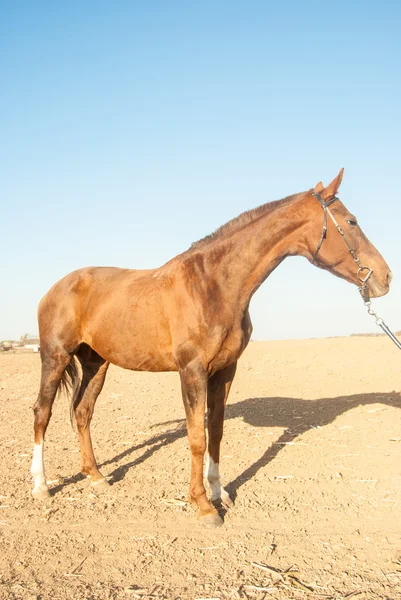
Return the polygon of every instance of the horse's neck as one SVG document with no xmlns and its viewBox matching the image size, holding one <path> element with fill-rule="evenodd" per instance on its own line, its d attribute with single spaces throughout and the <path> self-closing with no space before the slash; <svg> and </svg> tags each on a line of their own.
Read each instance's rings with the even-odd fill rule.
<svg viewBox="0 0 401 600">
<path fill-rule="evenodd" d="M 253 294 L 275 268 L 289 255 L 303 254 L 301 229 L 307 224 L 306 212 L 299 209 L 299 202 L 294 205 L 291 201 L 288 205 L 282 206 L 249 224 L 231 236 L 214 242 L 204 249 L 210 267 L 210 271 L 226 291 L 227 299 L 246 308 Z"/>
</svg>

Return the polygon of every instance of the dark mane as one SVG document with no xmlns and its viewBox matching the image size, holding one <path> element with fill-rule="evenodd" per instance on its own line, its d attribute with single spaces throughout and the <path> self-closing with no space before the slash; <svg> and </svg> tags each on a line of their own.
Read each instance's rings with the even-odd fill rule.
<svg viewBox="0 0 401 600">
<path fill-rule="evenodd" d="M 216 231 L 197 241 L 192 244 L 190 248 L 199 248 L 219 239 L 222 239 L 234 233 L 254 221 L 265 215 L 274 211 L 281 206 L 289 204 L 305 194 L 303 191 L 302 193 L 294 194 L 280 200 L 269 202 L 253 209 L 244 212 L 237 217 L 229 221 L 225 224 L 219 227 Z"/>
</svg>

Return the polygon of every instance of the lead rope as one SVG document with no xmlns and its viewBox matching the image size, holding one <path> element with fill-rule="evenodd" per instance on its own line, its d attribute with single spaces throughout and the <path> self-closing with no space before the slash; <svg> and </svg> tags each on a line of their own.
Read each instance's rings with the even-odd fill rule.
<svg viewBox="0 0 401 600">
<path fill-rule="evenodd" d="M 373 316 L 377 325 L 379 326 L 394 343 L 401 351 L 401 342 L 397 338 L 392 332 L 381 317 L 380 318 L 373 309 L 371 305 L 371 301 L 365 302 L 366 307 L 369 315 Z"/>
</svg>

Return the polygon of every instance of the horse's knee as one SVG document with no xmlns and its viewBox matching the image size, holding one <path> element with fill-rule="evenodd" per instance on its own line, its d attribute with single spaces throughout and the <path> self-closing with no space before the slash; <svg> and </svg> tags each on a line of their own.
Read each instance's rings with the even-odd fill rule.
<svg viewBox="0 0 401 600">
<path fill-rule="evenodd" d="M 193 458 L 203 458 L 206 450 L 206 435 L 202 432 L 198 434 L 192 434 L 194 433 L 188 435 L 191 452 Z"/>
</svg>

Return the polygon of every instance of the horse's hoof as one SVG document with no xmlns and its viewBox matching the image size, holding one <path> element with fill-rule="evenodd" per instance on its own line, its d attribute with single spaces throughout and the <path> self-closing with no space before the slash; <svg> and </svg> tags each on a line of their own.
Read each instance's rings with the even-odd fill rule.
<svg viewBox="0 0 401 600">
<path fill-rule="evenodd" d="M 91 485 L 96 493 L 100 493 L 104 492 L 109 491 L 110 485 L 107 480 L 104 477 L 103 479 L 95 480 L 96 481 L 91 481 Z"/>
<path fill-rule="evenodd" d="M 199 521 L 201 525 L 207 528 L 215 528 L 219 527 L 223 525 L 223 521 L 221 517 L 220 517 L 218 513 L 210 513 L 212 514 L 208 514 L 201 516 L 198 517 Z"/>
<path fill-rule="evenodd" d="M 228 510 L 234 507 L 234 503 L 232 499 L 230 497 L 228 493 L 224 490 L 223 490 L 221 494 L 221 503 L 224 508 Z"/>
<path fill-rule="evenodd" d="M 43 501 L 49 499 L 51 496 L 49 490 L 46 488 L 42 488 L 44 489 L 34 490 L 32 492 L 32 497 L 37 500 Z"/>
</svg>

